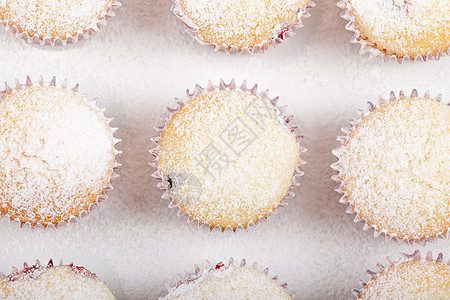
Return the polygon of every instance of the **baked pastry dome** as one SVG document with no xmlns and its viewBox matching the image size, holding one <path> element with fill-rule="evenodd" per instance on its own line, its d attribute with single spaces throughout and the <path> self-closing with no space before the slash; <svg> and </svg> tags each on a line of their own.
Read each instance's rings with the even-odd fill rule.
<svg viewBox="0 0 450 300">
<path fill-rule="evenodd" d="M 191 220 L 198 220 L 200 224 L 208 224 L 212 230 L 217 225 L 223 230 L 228 226 L 235 230 L 239 225 L 245 228 L 250 224 L 255 224 L 260 218 L 264 218 L 278 206 L 289 192 L 290 187 L 295 183 L 296 168 L 300 162 L 299 155 L 301 151 L 296 138 L 276 107 L 266 97 L 241 88 L 231 88 L 222 86 L 222 88 L 213 88 L 196 93 L 170 117 L 161 133 L 156 156 L 156 165 L 164 187 L 175 205 L 180 208 L 181 213 L 187 213 Z"/>
<path fill-rule="evenodd" d="M 82 212 L 86 212 L 95 203 L 109 185 L 115 164 L 115 141 L 108 121 L 93 102 L 87 102 L 83 96 L 68 88 L 40 84 L 27 86 L 4 92 L 0 101 L 0 212 L 14 220 L 33 225 L 39 224 L 45 227 L 51 224 L 56 225 L 63 221 L 67 222 L 73 217 L 78 217 Z"/>
<path fill-rule="evenodd" d="M 429 98 L 417 96 L 417 90 L 410 96 L 385 102 L 376 107 L 371 104 L 371 112 L 364 115 L 360 121 L 355 121 L 348 135 L 343 140 L 343 145 L 332 152 L 339 158 L 339 162 L 333 166 L 340 171 L 338 179 L 342 182 L 338 190 L 344 194 L 343 200 L 350 204 L 349 210 L 356 213 L 358 219 L 363 219 L 368 226 L 391 237 L 410 242 L 415 240 L 420 242 L 446 235 L 450 227 L 450 137 L 450 106 Z"/>
<path fill-rule="evenodd" d="M 82 267 L 71 265 L 66 265 L 43 267 L 38 264 L 30 267 L 26 266 L 23 270 L 17 271 L 10 275 L 0 280 L 0 298 L 5 299 L 28 299 L 32 300 L 53 299 L 69 300 L 72 299 L 91 299 L 114 300 L 115 298 L 104 282 L 100 280 L 97 276 L 86 269 Z"/>
<path fill-rule="evenodd" d="M 411 260 L 399 263 L 385 269 L 370 280 L 358 294 L 358 299 L 402 299 L 406 300 L 421 299 L 450 299 L 450 266 L 444 263 L 440 263 L 432 261 L 422 260 Z"/>
<path fill-rule="evenodd" d="M 373 47 L 390 56 L 395 56 L 398 58 L 408 57 L 414 60 L 418 55 L 425 58 L 430 54 L 439 58 L 439 51 L 447 52 L 450 48 L 450 0 L 373 0 L 369 1 L 363 0 L 345 0 L 341 2 L 341 6 L 347 10 L 351 18 L 357 32 L 358 40 L 366 41 Z"/>
<path fill-rule="evenodd" d="M 302 17 L 308 17 L 306 10 L 314 4 L 308 0 L 235 0 L 231 1 L 209 0 L 176 0 L 173 9 L 174 13 L 188 26 L 189 30 L 200 42 L 224 47 L 224 50 L 230 51 L 234 47 L 239 52 L 246 48 L 252 52 L 254 47 L 258 47 L 263 50 L 270 41 L 277 38 L 284 39 L 284 32 L 289 31 L 293 34 L 292 29 L 297 26 L 301 25 Z"/>
<path fill-rule="evenodd" d="M 267 271 L 261 272 L 254 268 L 250 268 L 243 265 L 238 265 L 230 264 L 225 266 L 222 262 L 214 266 L 201 271 L 198 269 L 196 273 L 176 287 L 170 290 L 169 294 L 160 300 L 189 299 L 237 299 L 293 299 L 293 296 L 287 293 L 285 289 L 287 285 L 279 286 L 275 280 L 268 277 Z"/>
<path fill-rule="evenodd" d="M 105 21 L 107 17 L 113 16 L 112 9 L 120 5 L 114 0 L 16 0 L 12 1 L 8 0 L 0 1 L 0 19 L 6 21 L 9 26 L 18 28 L 19 33 L 26 33 L 30 37 L 36 36 L 42 40 L 48 38 L 53 41 L 57 39 L 66 40 L 69 38 L 76 37 L 80 34 L 88 33 L 89 30 L 98 31 L 98 24 Z"/>
</svg>

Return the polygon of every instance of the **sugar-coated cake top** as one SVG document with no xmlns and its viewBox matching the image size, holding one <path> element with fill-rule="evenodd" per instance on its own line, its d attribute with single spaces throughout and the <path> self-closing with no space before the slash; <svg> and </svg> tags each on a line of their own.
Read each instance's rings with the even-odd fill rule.
<svg viewBox="0 0 450 300">
<path fill-rule="evenodd" d="M 338 152 L 343 169 L 341 179 L 348 200 L 360 217 L 366 220 L 367 224 L 373 226 L 379 231 L 386 231 L 389 235 L 411 240 L 415 238 L 435 237 L 440 233 L 446 233 L 450 226 L 450 106 L 434 100 L 425 98 L 404 98 L 384 103 L 367 115 L 362 120 L 350 134 L 346 143 Z"/>
<path fill-rule="evenodd" d="M 96 28 L 97 23 L 107 14 L 114 0 L 0 0 L 0 18 L 19 28 L 19 31 L 28 33 L 30 36 L 37 35 L 42 39 L 46 37 L 53 39 L 60 38 L 64 40 L 70 36 L 75 37 L 77 34 L 85 32 L 89 27 Z"/>
<path fill-rule="evenodd" d="M 450 48 L 450 0 L 347 0 L 351 6 L 350 13 L 356 18 L 356 26 L 369 41 L 374 44 L 379 50 L 402 57 L 408 55 L 412 57 L 419 55 L 425 55 L 429 53 L 436 54 L 441 50 L 446 51 Z"/>
<path fill-rule="evenodd" d="M 404 300 L 423 299 L 440 299 L 442 300 L 450 298 L 450 268 L 447 264 L 432 262 L 424 260 L 417 261 L 413 260 L 411 261 L 403 262 L 388 268 L 369 281 L 359 296 L 360 299 L 400 299 Z"/>
<path fill-rule="evenodd" d="M 185 282 L 170 292 L 163 300 L 186 299 L 213 299 L 222 300 L 234 299 L 238 300 L 251 299 L 293 299 L 290 295 L 272 279 L 265 274 L 254 269 L 243 266 L 230 265 L 229 267 L 223 268 L 210 269 L 203 272 L 199 277 L 194 280 Z"/>
<path fill-rule="evenodd" d="M 198 35 L 204 42 L 225 45 L 230 47 L 235 46 L 239 49 L 246 47 L 251 48 L 275 38 L 282 28 L 300 23 L 299 12 L 304 11 L 309 3 L 309 0 L 235 0 L 231 1 L 211 0 L 178 0 L 184 13 L 194 25 Z"/>
<path fill-rule="evenodd" d="M 218 225 L 223 228 L 229 225 L 234 228 L 240 225 L 246 226 L 251 222 L 256 222 L 260 217 L 264 217 L 278 205 L 289 190 L 296 167 L 299 162 L 299 147 L 295 137 L 278 114 L 274 105 L 263 96 L 257 96 L 249 91 L 228 88 L 222 90 L 206 91 L 194 97 L 173 115 L 162 134 L 157 157 L 158 170 L 175 203 L 185 212 L 202 224 Z"/>
<path fill-rule="evenodd" d="M 79 94 L 67 88 L 40 85 L 14 90 L 10 93 L 5 93 L 0 101 L 0 211 L 14 219 L 18 218 L 22 222 L 46 225 L 51 223 L 56 224 L 60 221 L 66 221 L 72 216 L 76 216 L 95 202 L 105 186 L 107 186 L 112 175 L 115 157 L 112 133 L 107 121 L 100 110 L 95 107 L 93 103 L 89 103 Z"/>
<path fill-rule="evenodd" d="M 72 300 L 77 299 L 114 300 L 115 298 L 104 282 L 99 279 L 94 274 L 83 268 L 71 265 L 66 266 L 59 266 L 47 268 L 39 266 L 34 266 L 20 271 L 5 278 L 0 281 L 0 298 L 7 299 L 52 300 L 50 299 Z"/>
</svg>

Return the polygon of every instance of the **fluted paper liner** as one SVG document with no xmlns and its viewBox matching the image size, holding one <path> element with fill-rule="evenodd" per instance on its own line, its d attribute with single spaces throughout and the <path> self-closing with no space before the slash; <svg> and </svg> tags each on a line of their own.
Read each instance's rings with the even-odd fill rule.
<svg viewBox="0 0 450 300">
<path fill-rule="evenodd" d="M 185 24 L 187 32 L 198 41 L 201 45 L 205 45 L 213 47 L 215 51 L 223 51 L 228 54 L 231 53 L 240 55 L 241 54 L 247 54 L 260 53 L 264 52 L 270 48 L 284 42 L 289 37 L 295 35 L 295 30 L 304 26 L 303 24 L 303 20 L 311 16 L 308 10 L 316 5 L 310 0 L 309 0 L 307 6 L 303 9 L 299 10 L 297 17 L 298 24 L 280 27 L 273 35 L 271 39 L 263 42 L 251 48 L 245 47 L 239 48 L 236 46 L 232 46 L 214 43 L 210 43 L 203 41 L 201 37 L 199 37 L 197 33 L 198 27 L 182 9 L 179 0 L 174 0 L 174 3 L 172 7 L 172 12 Z"/>
<path fill-rule="evenodd" d="M 373 227 L 374 231 L 374 237 L 378 237 L 381 233 L 385 235 L 385 241 L 388 242 L 392 239 L 396 240 L 398 244 L 404 243 L 411 245 L 415 242 L 425 247 L 426 242 L 430 242 L 437 243 L 438 238 L 449 239 L 450 235 L 450 227 L 447 231 L 439 233 L 434 237 L 427 236 L 423 238 L 417 237 L 408 238 L 406 237 L 402 239 L 397 237 L 395 233 L 391 234 L 385 230 L 381 230 L 375 225 L 369 225 L 355 210 L 353 205 L 348 201 L 347 194 L 342 190 L 343 182 L 341 179 L 342 171 L 343 173 L 342 163 L 340 159 L 341 152 L 345 144 L 349 137 L 350 133 L 354 131 L 356 127 L 362 120 L 366 116 L 376 109 L 385 102 L 393 101 L 407 97 L 403 91 L 400 91 L 398 99 L 393 91 L 391 91 L 389 99 L 385 99 L 379 96 L 378 105 L 375 104 L 369 101 L 367 105 L 367 112 L 363 112 L 363 110 L 358 110 L 359 115 L 359 119 L 349 121 L 350 127 L 340 129 L 345 133 L 345 136 L 340 136 L 336 139 L 340 142 L 340 146 L 332 150 L 333 155 L 339 160 L 331 165 L 331 168 L 340 173 L 332 176 L 332 179 L 339 184 L 335 187 L 335 191 L 343 195 L 338 202 L 348 205 L 345 213 L 352 214 L 356 214 L 354 222 L 364 222 L 363 230 L 366 231 Z M 410 97 L 414 98 L 419 97 L 418 92 L 415 88 L 412 92 Z M 442 95 L 438 95 L 434 100 L 442 103 Z M 427 91 L 423 97 L 429 99 L 431 99 L 429 91 Z"/>
<path fill-rule="evenodd" d="M 392 259 L 387 255 L 385 264 L 377 263 L 377 271 L 366 270 L 370 277 L 368 281 L 360 280 L 361 288 L 356 288 L 351 290 L 353 294 L 357 299 L 363 293 L 367 285 L 372 279 L 376 279 L 377 276 L 382 273 L 389 268 L 404 262 L 411 261 L 416 261 L 425 260 L 429 262 L 442 263 L 450 265 L 450 261 L 446 262 L 444 261 L 443 254 L 440 252 L 434 260 L 433 256 L 432 251 L 428 251 L 427 256 L 421 256 L 420 251 L 416 249 L 412 254 L 408 254 L 403 252 L 398 254 L 397 259 Z"/>
<path fill-rule="evenodd" d="M 211 264 L 207 259 L 205 262 L 205 266 L 202 270 L 198 265 L 194 265 L 194 272 L 186 271 L 184 278 L 176 277 L 176 283 L 174 286 L 166 284 L 167 293 L 166 294 L 184 284 L 194 281 L 199 278 L 205 273 L 209 272 L 211 270 L 221 269 L 224 270 L 235 264 L 233 256 L 232 256 L 226 264 L 220 262 L 216 264 Z M 280 284 L 276 281 L 278 281 L 278 276 L 272 277 L 272 278 L 268 276 L 269 270 L 270 269 L 266 268 L 262 271 L 258 270 L 258 265 L 256 262 L 249 266 L 248 265 L 246 259 L 242 259 L 242 260 L 239 264 L 239 266 L 250 268 L 265 274 L 269 278 L 273 280 L 281 287 L 285 290 L 287 290 L 287 283 Z M 295 298 L 295 294 L 289 293 L 287 294 L 293 299 Z M 167 295 L 158 297 L 161 299 Z"/>
<path fill-rule="evenodd" d="M 14 277 L 15 278 L 19 275 L 27 275 L 30 271 L 38 269 L 44 269 L 51 268 L 57 266 L 64 266 L 63 261 L 61 259 L 57 265 L 54 264 L 53 259 L 50 259 L 46 265 L 41 264 L 39 260 L 36 260 L 36 262 L 34 265 L 30 265 L 26 262 L 23 263 L 23 269 L 19 269 L 13 265 L 11 274 L 7 275 L 2 273 L 0 273 L 0 280 L 2 280 L 7 277 L 11 277 L 11 281 L 14 281 Z M 98 278 L 95 274 L 88 270 L 83 267 L 76 266 L 72 263 L 66 266 L 68 266 L 74 268 L 82 268 L 83 271 L 85 271 L 87 276 L 94 278 Z M 33 278 L 32 276 L 30 279 Z"/>
<path fill-rule="evenodd" d="M 351 5 L 348 0 L 341 0 L 336 5 L 344 11 L 339 15 L 344 19 L 348 21 L 345 27 L 345 29 L 354 33 L 350 43 L 361 44 L 359 53 L 362 55 L 369 53 L 369 59 L 372 60 L 380 56 L 387 64 L 391 58 L 396 60 L 400 64 L 404 61 L 409 61 L 414 62 L 420 60 L 424 61 L 431 60 L 439 60 L 441 56 L 446 56 L 450 55 L 450 49 L 444 50 L 439 51 L 436 55 L 432 53 L 428 53 L 423 55 L 418 55 L 414 57 L 411 57 L 407 55 L 400 57 L 396 55 L 389 55 L 386 51 L 382 51 L 377 48 L 374 43 L 372 43 L 365 38 L 362 34 L 360 30 L 356 26 L 355 19 L 349 12 L 351 9 Z"/>
<path fill-rule="evenodd" d="M 101 27 L 106 26 L 108 19 L 113 18 L 115 14 L 114 10 L 122 6 L 122 5 L 119 1 L 115 0 L 108 8 L 106 14 L 102 16 L 98 21 L 88 27 L 81 30 L 74 36 L 69 35 L 64 39 L 59 38 L 54 38 L 47 36 L 40 38 L 38 34 L 30 36 L 28 32 L 22 31 L 15 25 L 4 19 L 0 19 L 0 24 L 5 26 L 6 31 L 10 32 L 20 39 L 26 40 L 30 43 L 39 44 L 42 46 L 47 45 L 55 46 L 56 45 L 62 45 L 64 46 L 71 43 L 75 43 L 82 40 L 89 39 L 93 34 L 98 33 Z"/>
<path fill-rule="evenodd" d="M 176 204 L 169 194 L 168 188 L 163 184 L 162 177 L 158 170 L 153 173 L 152 177 L 157 178 L 159 182 L 156 187 L 164 191 L 162 198 L 171 200 L 169 208 L 178 208 L 178 216 L 188 215 L 188 222 L 197 221 L 199 228 L 206 224 L 212 230 L 217 227 L 224 231 L 228 228 L 236 231 L 238 228 L 247 230 L 249 226 L 256 226 L 262 220 L 269 222 L 268 217 L 272 214 L 277 214 L 277 208 L 287 206 L 286 200 L 295 197 L 293 189 L 301 184 L 297 181 L 304 173 L 300 170 L 300 166 L 305 163 L 300 157 L 302 153 L 306 152 L 306 149 L 299 144 L 304 137 L 297 133 L 299 126 L 290 124 L 294 117 L 292 115 L 286 116 L 283 114 L 287 106 L 277 106 L 278 97 L 271 99 L 268 96 L 268 90 L 262 93 L 258 93 L 258 85 L 248 89 L 246 80 L 240 86 L 236 86 L 234 78 L 228 85 L 221 78 L 219 86 L 215 86 L 210 80 L 208 86 L 204 88 L 197 84 L 193 93 L 187 92 L 187 99 L 185 103 L 176 97 L 175 99 L 177 106 L 174 108 L 167 107 L 168 114 L 161 117 L 161 124 L 155 127 L 158 133 L 157 137 L 151 139 L 157 146 L 149 151 L 156 158 L 149 164 L 158 169 L 157 158 L 159 148 L 158 144 L 161 138 L 161 134 L 169 123 L 173 115 L 180 110 L 183 105 L 191 99 L 201 94 L 205 91 L 210 91 L 228 89 L 239 89 L 250 92 L 254 95 L 266 98 L 276 109 L 279 120 L 283 120 L 283 125 L 287 127 L 295 136 L 299 149 L 299 163 L 296 167 L 292 180 L 292 183 L 285 197 L 264 217 L 259 217 L 258 222 L 251 222 L 245 226 L 241 224 L 234 229 L 229 225 L 223 228 L 218 225 L 211 225 L 191 216 L 188 212 L 183 212 L 180 206 Z"/>
<path fill-rule="evenodd" d="M 123 152 L 116 149 L 117 144 L 122 140 L 114 137 L 114 135 L 119 128 L 110 128 L 113 136 L 115 160 L 113 167 L 113 174 L 109 181 L 109 184 L 103 188 L 103 193 L 98 196 L 95 202 L 90 204 L 87 210 L 82 211 L 78 215 L 69 217 L 69 220 L 61 221 L 57 224 L 43 224 L 39 223 L 33 226 L 30 222 L 22 222 L 17 218 L 15 219 L 7 214 L 2 214 L 16 223 L 20 224 L 20 227 L 29 226 L 33 228 L 40 227 L 45 228 L 57 228 L 79 221 L 83 217 L 87 216 L 90 212 L 98 206 L 100 202 L 108 198 L 107 192 L 113 189 L 111 182 L 120 176 L 115 171 L 122 165 L 117 160 L 117 156 Z M 49 84 L 45 84 L 44 81 L 43 76 L 40 76 L 37 84 L 33 84 L 32 80 L 27 75 L 26 84 L 21 84 L 17 79 L 13 87 L 5 83 L 6 87 L 4 91 L 0 91 L 0 103 L 4 94 L 8 94 L 15 90 L 38 85 L 54 86 L 58 86 L 56 83 L 56 77 L 53 77 Z M 98 99 L 96 98 L 92 100 L 87 100 L 85 95 L 80 94 L 78 91 L 79 86 L 78 84 L 71 89 L 81 96 L 86 102 L 90 106 L 97 108 L 97 103 Z M 61 86 L 63 88 L 67 88 L 67 80 L 64 80 Z M 106 118 L 108 127 L 112 119 L 114 118 Z M 103 115 L 105 109 L 99 109 Z"/>
</svg>

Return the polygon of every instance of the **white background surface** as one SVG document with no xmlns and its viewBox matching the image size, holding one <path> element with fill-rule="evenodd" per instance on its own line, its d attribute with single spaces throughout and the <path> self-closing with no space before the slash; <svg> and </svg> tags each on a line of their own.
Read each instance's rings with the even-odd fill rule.
<svg viewBox="0 0 450 300">
<path fill-rule="evenodd" d="M 115 291 L 118 299 L 155 299 L 165 291 L 164 283 L 174 283 L 174 275 L 181 275 L 206 259 L 214 263 L 232 257 L 258 263 L 262 267 L 269 267 L 271 275 L 279 275 L 280 281 L 288 283 L 288 291 L 295 293 L 297 299 L 342 299 L 351 297 L 351 288 L 359 287 L 358 279 L 366 279 L 365 269 L 375 269 L 376 262 L 384 262 L 387 255 L 394 256 L 401 251 L 411 252 L 415 249 L 441 251 L 450 259 L 450 241 L 440 240 L 437 245 L 398 245 L 394 242 L 385 243 L 383 237 L 373 238 L 373 231 L 363 232 L 361 223 L 353 224 L 353 216 L 345 214 L 345 205 L 338 203 L 339 195 L 332 190 L 335 184 L 330 178 L 335 172 L 329 167 L 335 160 L 330 151 L 337 146 L 336 138 L 349 119 L 357 117 L 356 109 L 366 107 L 366 101 L 375 101 L 378 95 L 388 96 L 390 91 L 419 89 L 421 94 L 430 89 L 432 96 L 442 93 L 447 103 L 450 95 L 450 58 L 444 58 L 437 62 L 396 64 L 368 60 L 368 56 L 358 56 L 359 45 L 350 44 L 351 33 L 344 29 L 345 21 L 341 19 L 335 1 L 319 1 L 302 29 L 297 30 L 297 35 L 263 54 L 248 56 L 227 55 L 202 46 L 186 33 L 182 24 L 170 11 L 171 0 L 123 0 L 123 6 L 94 39 L 65 47 L 50 48 L 31 45 L 4 31 L 0 32 L 0 81 L 14 82 L 15 77 L 24 82 L 27 74 L 35 81 L 42 73 L 48 82 L 54 74 L 60 83 L 66 77 L 71 85 L 80 84 L 80 90 L 90 98 L 99 97 L 101 105 L 106 107 L 106 115 L 115 118 L 112 124 L 120 129 L 116 136 L 124 140 L 118 147 L 125 152 L 118 160 L 124 165 L 118 172 L 121 176 L 107 200 L 78 224 L 56 230 L 34 230 L 22 228 L 4 218 L 0 219 L 0 272 L 9 273 L 12 265 L 19 266 L 25 261 L 58 259 L 84 266 L 96 273 Z M 308 162 L 296 196 L 268 222 L 246 231 L 220 233 L 186 223 L 186 218 L 178 218 L 176 210 L 167 208 L 168 202 L 160 198 L 161 192 L 155 188 L 157 181 L 149 176 L 154 170 L 147 164 L 152 158 L 147 149 L 154 148 L 149 139 L 156 134 L 153 128 L 166 106 L 173 106 L 175 96 L 183 98 L 186 89 L 193 89 L 196 82 L 204 86 L 210 78 L 217 84 L 220 78 L 230 81 L 234 76 L 239 83 L 244 80 L 270 90 L 270 96 L 280 96 L 280 105 L 288 104 L 287 113 L 295 115 L 305 137 L 303 144 L 309 151 L 302 157 Z"/>
</svg>

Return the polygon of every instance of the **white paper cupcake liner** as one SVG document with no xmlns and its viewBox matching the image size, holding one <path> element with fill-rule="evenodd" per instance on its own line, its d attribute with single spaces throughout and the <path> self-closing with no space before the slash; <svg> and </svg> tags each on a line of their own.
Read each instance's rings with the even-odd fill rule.
<svg viewBox="0 0 450 300">
<path fill-rule="evenodd" d="M 403 252 L 398 254 L 397 259 L 392 259 L 388 256 L 385 264 L 377 263 L 377 271 L 366 270 L 370 277 L 368 281 L 360 280 L 361 288 L 356 288 L 351 290 L 353 294 L 357 299 L 363 293 L 369 281 L 376 278 L 379 274 L 383 273 L 386 269 L 404 262 L 411 261 L 416 261 L 425 260 L 429 262 L 443 263 L 449 265 L 450 265 L 450 261 L 446 262 L 444 261 L 443 254 L 440 252 L 434 260 L 433 256 L 432 251 L 428 251 L 427 256 L 421 256 L 420 251 L 416 249 L 412 254 L 408 254 Z"/>
<path fill-rule="evenodd" d="M 238 54 L 245 54 L 262 53 L 271 48 L 273 48 L 278 44 L 282 43 L 289 37 L 295 35 L 295 30 L 303 27 L 303 20 L 311 16 L 308 10 L 316 5 L 310 0 L 305 8 L 298 11 L 297 18 L 298 24 L 295 24 L 278 28 L 276 28 L 272 37 L 269 41 L 265 41 L 251 48 L 246 47 L 240 48 L 236 46 L 230 46 L 221 44 L 204 42 L 197 34 L 198 26 L 186 15 L 181 7 L 179 0 L 174 0 L 174 3 L 172 7 L 172 12 L 185 24 L 187 32 L 198 41 L 201 45 L 205 45 L 213 47 L 215 51 L 223 51 L 227 53 Z"/>
<path fill-rule="evenodd" d="M 98 197 L 95 202 L 91 203 L 88 209 L 81 212 L 76 216 L 71 216 L 68 221 L 61 221 L 57 224 L 39 224 L 33 225 L 29 222 L 21 222 L 18 218 L 14 219 L 9 214 L 2 214 L 2 216 L 6 216 L 13 222 L 18 224 L 22 227 L 41 228 L 45 229 L 50 228 L 57 228 L 65 226 L 71 223 L 79 222 L 81 218 L 86 216 L 94 209 L 98 206 L 100 202 L 108 198 L 107 193 L 113 189 L 112 182 L 120 176 L 115 171 L 122 165 L 117 160 L 117 156 L 123 152 L 116 149 L 117 144 L 122 140 L 114 137 L 114 135 L 117 132 L 118 128 L 111 128 L 114 144 L 115 161 L 113 167 L 113 174 L 107 186 L 103 187 L 103 192 Z M 4 94 L 9 94 L 14 90 L 18 90 L 27 87 L 39 85 L 52 86 L 58 86 L 56 83 L 56 77 L 53 77 L 49 84 L 45 84 L 43 76 L 40 76 L 37 85 L 33 83 L 29 76 L 27 76 L 26 83 L 22 84 L 16 79 L 15 83 L 12 87 L 5 83 L 5 90 L 0 92 L 0 102 L 1 102 Z M 84 98 L 87 104 L 92 107 L 98 108 L 97 104 L 98 98 L 92 100 L 88 100 L 85 95 L 78 93 L 79 84 L 71 89 Z M 67 80 L 64 80 L 60 87 L 67 89 Z M 108 126 L 113 119 L 105 117 L 107 121 Z M 105 109 L 99 109 L 102 114 L 104 114 Z"/>
<path fill-rule="evenodd" d="M 40 38 L 38 34 L 31 36 L 25 31 L 21 31 L 18 27 L 7 20 L 0 19 L 0 25 L 4 25 L 7 32 L 14 34 L 18 38 L 26 40 L 30 43 L 36 44 L 40 44 L 41 46 L 48 45 L 54 46 L 57 45 L 62 45 L 64 46 L 71 43 L 75 43 L 82 40 L 89 39 L 93 34 L 98 33 L 101 27 L 106 26 L 107 20 L 115 16 L 114 10 L 122 6 L 122 5 L 119 1 L 115 0 L 108 8 L 106 14 L 101 17 L 98 21 L 86 28 L 81 32 L 79 32 L 74 36 L 69 35 L 66 39 L 56 38 L 47 37 Z"/>
<path fill-rule="evenodd" d="M 381 57 L 385 63 L 389 62 L 391 58 L 396 60 L 400 64 L 404 61 L 409 61 L 413 62 L 417 61 L 438 60 L 443 56 L 447 56 L 450 55 L 450 49 L 444 50 L 439 51 L 437 54 L 429 53 L 425 55 L 418 55 L 414 57 L 406 56 L 399 57 L 396 55 L 390 55 L 385 51 L 381 51 L 372 43 L 365 38 L 359 29 L 355 26 L 355 19 L 349 12 L 351 9 L 351 5 L 348 0 L 342 0 L 337 3 L 338 8 L 344 9 L 340 16 L 349 22 L 345 25 L 345 29 L 354 33 L 350 43 L 358 43 L 361 45 L 359 53 L 362 55 L 369 53 L 369 59 L 372 60 L 378 57 Z"/>
<path fill-rule="evenodd" d="M 186 215 L 188 218 L 188 224 L 194 221 L 198 222 L 198 228 L 204 226 L 209 226 L 211 231 L 216 227 L 224 231 L 228 229 L 235 231 L 239 228 L 247 231 L 249 226 L 255 226 L 262 220 L 269 222 L 268 218 L 272 214 L 277 214 L 277 208 L 287 206 L 287 200 L 295 196 L 293 189 L 300 185 L 298 180 L 304 173 L 300 168 L 305 162 L 301 159 L 301 154 L 308 151 L 299 144 L 304 137 L 297 132 L 300 126 L 291 124 L 294 117 L 293 115 L 285 116 L 284 112 L 287 106 L 277 106 L 278 97 L 272 99 L 268 97 L 268 90 L 258 94 L 258 86 L 256 85 L 251 88 L 246 87 L 248 82 L 244 81 L 241 86 L 236 86 L 234 78 L 228 85 L 221 78 L 220 83 L 217 87 L 210 80 L 206 89 L 197 84 L 193 93 L 187 92 L 187 99 L 185 102 L 175 97 L 176 104 L 175 108 L 167 107 L 168 112 L 161 117 L 160 125 L 154 126 L 159 135 L 151 139 L 157 146 L 149 151 L 155 158 L 149 165 L 157 169 L 151 176 L 159 180 L 157 187 L 164 191 L 161 198 L 171 200 L 169 208 L 178 208 L 178 217 Z M 248 91 L 257 96 L 262 96 L 268 100 L 273 104 L 277 111 L 280 122 L 288 128 L 294 135 L 299 147 L 299 163 L 296 167 L 292 180 L 292 183 L 285 197 L 265 217 L 261 217 L 255 222 L 250 222 L 247 226 L 240 225 L 233 229 L 230 224 L 225 228 L 220 227 L 219 225 L 213 226 L 192 216 L 187 212 L 183 212 L 180 206 L 176 204 L 169 194 L 169 189 L 164 184 L 163 179 L 158 170 L 157 160 L 159 149 L 158 145 L 161 138 L 161 134 L 169 123 L 173 115 L 179 111 L 183 105 L 191 99 L 201 94 L 205 91 L 213 91 L 219 89 L 219 90 L 228 89 L 240 89 L 244 91 Z"/>
<path fill-rule="evenodd" d="M 359 115 L 359 119 L 352 119 L 349 121 L 350 127 L 340 129 L 345 133 L 345 136 L 340 136 L 336 139 L 341 143 L 338 147 L 332 150 L 333 155 L 339 160 L 332 164 L 331 168 L 339 173 L 331 178 L 339 184 L 335 187 L 335 191 L 343 195 L 338 202 L 348 205 L 346 213 L 356 215 L 354 221 L 355 223 L 359 222 L 363 222 L 364 224 L 363 230 L 366 231 L 372 228 L 374 229 L 374 237 L 378 237 L 381 233 L 385 235 L 385 241 L 388 242 L 392 239 L 396 240 L 398 244 L 404 243 L 411 245 L 415 242 L 425 247 L 426 242 L 430 242 L 437 243 L 438 238 L 445 239 L 450 239 L 450 227 L 447 231 L 437 234 L 435 238 L 429 236 L 422 238 L 418 237 L 408 238 L 399 238 L 394 234 L 387 233 L 387 230 L 380 230 L 374 225 L 369 225 L 365 219 L 361 217 L 348 200 L 347 195 L 342 188 L 343 188 L 343 182 L 341 179 L 343 172 L 343 166 L 340 159 L 345 143 L 348 139 L 350 134 L 354 131 L 356 126 L 361 122 L 363 118 L 376 109 L 385 102 L 406 98 L 404 91 L 399 91 L 399 97 L 397 98 L 392 90 L 389 99 L 385 99 L 380 96 L 379 95 L 378 104 L 375 104 L 369 101 L 367 105 L 367 113 L 362 110 L 358 110 Z M 419 97 L 418 92 L 415 88 L 410 95 L 411 98 Z M 434 100 L 442 103 L 442 95 L 439 94 Z M 423 97 L 429 99 L 431 99 L 429 91 L 427 91 Z"/>
<path fill-rule="evenodd" d="M 26 262 L 23 263 L 23 267 L 24 268 L 20 269 L 14 266 L 13 265 L 11 274 L 7 275 L 0 272 L 0 281 L 7 277 L 10 277 L 10 281 L 13 281 L 21 275 L 24 275 L 32 279 L 36 276 L 40 275 L 45 269 L 54 267 L 59 266 L 64 266 L 63 261 L 61 259 L 57 265 L 54 264 L 53 259 L 50 259 L 46 265 L 41 264 L 39 260 L 36 260 L 36 263 L 34 265 L 30 265 Z M 97 275 L 83 267 L 77 266 L 72 263 L 66 265 L 79 270 L 81 269 L 86 276 L 91 277 L 97 279 Z"/>
<path fill-rule="evenodd" d="M 281 287 L 287 292 L 287 283 L 280 284 L 276 281 L 278 281 L 278 276 L 272 277 L 268 275 L 270 269 L 266 268 L 262 271 L 260 271 L 256 262 L 249 266 L 248 265 L 246 259 L 242 259 L 242 260 L 239 264 L 235 264 L 233 257 L 232 256 L 226 264 L 220 262 L 216 264 L 211 264 L 207 259 L 205 262 L 205 266 L 202 270 L 198 265 L 194 265 L 194 272 L 186 271 L 185 274 L 187 274 L 183 277 L 176 276 L 176 284 L 174 285 L 166 284 L 166 288 L 167 290 L 165 294 L 159 297 L 160 300 L 173 290 L 184 284 L 194 281 L 199 278 L 204 274 L 212 270 L 221 269 L 225 270 L 226 269 L 233 265 L 237 265 L 244 267 L 250 268 L 263 273 L 269 278 L 273 280 Z M 295 297 L 295 295 L 291 293 L 287 293 L 293 300 Z"/>
</svg>

